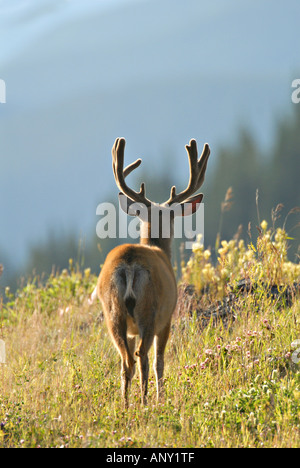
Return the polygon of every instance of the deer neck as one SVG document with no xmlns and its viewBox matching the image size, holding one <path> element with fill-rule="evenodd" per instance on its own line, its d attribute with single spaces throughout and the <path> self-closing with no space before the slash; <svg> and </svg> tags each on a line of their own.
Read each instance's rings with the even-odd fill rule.
<svg viewBox="0 0 300 468">
<path fill-rule="evenodd" d="M 161 232 L 156 236 L 153 236 L 153 233 L 151 233 L 151 223 L 141 222 L 140 240 L 140 244 L 145 245 L 158 247 L 165 252 L 165 253 L 171 262 L 171 253 L 172 247 L 173 233 L 168 237 L 162 237 Z"/>
</svg>

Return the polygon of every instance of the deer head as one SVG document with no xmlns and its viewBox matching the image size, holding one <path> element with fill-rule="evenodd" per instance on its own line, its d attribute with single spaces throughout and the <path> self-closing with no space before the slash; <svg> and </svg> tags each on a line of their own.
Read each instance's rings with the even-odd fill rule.
<svg viewBox="0 0 300 468">
<path fill-rule="evenodd" d="M 174 232 L 174 220 L 175 216 L 181 216 L 190 215 L 196 212 L 203 197 L 203 193 L 192 195 L 203 185 L 205 173 L 210 152 L 209 144 L 205 144 L 199 160 L 196 141 L 193 138 L 186 147 L 189 160 L 189 167 L 190 173 L 189 182 L 185 190 L 177 194 L 175 185 L 171 189 L 170 196 L 168 200 L 161 204 L 154 203 L 146 197 L 145 188 L 145 182 L 141 183 L 139 192 L 132 189 L 125 182 L 126 177 L 141 164 L 142 160 L 139 159 L 129 165 L 124 170 L 124 160 L 125 140 L 122 138 L 117 138 L 112 149 L 113 171 L 116 183 L 121 192 L 119 195 L 120 207 L 129 215 L 134 216 L 138 216 L 141 222 L 141 231 L 140 242 L 144 244 L 161 246 L 170 259 L 171 253 L 171 244 Z"/>
</svg>

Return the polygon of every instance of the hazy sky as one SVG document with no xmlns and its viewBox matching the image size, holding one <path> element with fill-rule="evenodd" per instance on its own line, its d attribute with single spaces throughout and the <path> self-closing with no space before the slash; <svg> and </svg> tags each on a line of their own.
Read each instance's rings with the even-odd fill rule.
<svg viewBox="0 0 300 468">
<path fill-rule="evenodd" d="M 29 246 L 45 238 L 50 229 L 77 230 L 92 233 L 96 224 L 95 206 L 114 190 L 110 153 L 113 141 L 118 136 L 126 136 L 128 160 L 144 155 L 143 168 L 152 171 L 155 160 L 162 168 L 161 154 L 172 153 L 176 161 L 176 184 L 186 172 L 186 160 L 183 147 L 192 136 L 200 142 L 209 141 L 216 161 L 218 146 L 235 142 L 241 126 L 247 128 L 264 149 L 272 144 L 276 119 L 282 119 L 293 110 L 291 83 L 300 75 L 299 42 L 300 0 L 98 0 L 0 0 L 0 79 L 6 80 L 7 102 L 0 105 L 0 210 L 2 222 L 0 226 L 0 247 L 12 264 L 17 263 L 27 255 Z"/>
<path fill-rule="evenodd" d="M 50 27 L 55 20 L 56 25 L 59 17 L 61 22 L 65 21 L 66 17 L 88 14 L 93 10 L 100 11 L 106 9 L 112 9 L 120 6 L 124 4 L 147 1 L 148 0 L 0 0 L 0 66 L 2 61 L 10 59 L 32 40 L 42 31 Z"/>
</svg>

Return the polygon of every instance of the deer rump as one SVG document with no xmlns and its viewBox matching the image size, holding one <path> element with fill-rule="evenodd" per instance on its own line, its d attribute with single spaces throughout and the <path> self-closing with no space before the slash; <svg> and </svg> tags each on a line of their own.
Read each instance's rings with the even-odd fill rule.
<svg viewBox="0 0 300 468">
<path fill-rule="evenodd" d="M 118 291 L 118 300 L 120 305 L 124 304 L 127 312 L 135 323 L 134 311 L 136 307 L 140 308 L 148 298 L 149 294 L 149 287 L 151 283 L 149 271 L 142 266 L 136 263 L 130 265 L 122 264 L 115 270 L 114 281 Z M 149 301 L 148 304 L 150 306 Z"/>
<path fill-rule="evenodd" d="M 147 328 L 155 336 L 167 325 L 175 308 L 177 298 L 176 281 L 162 253 L 156 247 L 140 246 L 125 245 L 114 249 L 109 255 L 114 264 L 110 275 L 104 264 L 102 272 L 104 285 L 99 292 L 104 308 L 104 314 L 111 325 L 115 322 L 126 324 L 126 333 L 130 338 L 138 335 L 142 338 Z"/>
</svg>

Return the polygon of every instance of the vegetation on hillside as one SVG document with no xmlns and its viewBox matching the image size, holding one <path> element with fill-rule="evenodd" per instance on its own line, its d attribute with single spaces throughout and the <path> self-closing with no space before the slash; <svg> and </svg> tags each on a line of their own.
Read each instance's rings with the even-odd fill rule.
<svg viewBox="0 0 300 468">
<path fill-rule="evenodd" d="M 140 402 L 138 375 L 133 379 L 128 410 L 124 410 L 120 396 L 120 366 L 119 357 L 110 341 L 99 303 L 90 301 L 100 267 L 107 253 L 114 245 L 109 239 L 100 242 L 95 237 L 82 248 L 72 236 L 62 239 L 53 235 L 45 245 L 32 247 L 27 269 L 30 276 L 18 281 L 18 288 L 0 288 L 0 447 L 300 447 L 300 306 L 299 223 L 297 219 L 300 204 L 298 163 L 300 148 L 300 107 L 295 106 L 295 115 L 277 125 L 274 147 L 265 155 L 261 154 L 251 136 L 242 130 L 237 146 L 220 150 L 213 169 L 205 181 L 205 245 L 199 239 L 195 242 L 191 257 L 180 256 L 178 243 L 174 249 L 180 290 L 190 288 L 193 294 L 193 302 L 180 293 L 166 353 L 165 386 L 165 400 L 157 405 L 154 374 L 150 375 L 149 402 L 144 408 Z M 171 181 L 157 180 L 154 189 L 158 199 L 161 186 L 168 192 Z M 0 273 L 1 281 L 7 270 L 7 261 L 1 255 Z M 225 310 L 227 317 L 217 313 L 229 297 Z M 241 279 L 248 287 L 239 290 Z M 275 295 L 270 292 L 273 287 L 278 291 Z"/>
<path fill-rule="evenodd" d="M 96 278 L 89 269 L 83 271 L 71 260 L 68 268 L 59 273 L 54 272 L 45 283 L 36 278 L 28 282 L 14 295 L 7 287 L 5 304 L 1 299 L 0 310 L 0 337 L 6 345 L 6 362 L 0 365 L 0 447 L 272 447 L 300 447 L 300 375 L 299 371 L 300 333 L 300 300 L 295 283 L 299 282 L 299 265 L 287 260 L 288 237 L 284 229 L 269 229 L 266 222 L 262 220 L 258 240 L 247 245 L 241 240 L 220 241 L 218 262 L 214 265 L 210 262 L 211 252 L 195 243 L 193 257 L 183 267 L 183 281 L 194 285 L 203 300 L 209 295 L 210 304 L 227 294 L 227 288 L 245 276 L 258 286 L 254 292 L 242 294 L 233 306 L 235 319 L 226 323 L 210 320 L 203 329 L 196 311 L 187 310 L 184 301 L 179 300 L 166 353 L 165 388 L 165 400 L 157 405 L 154 374 L 150 375 L 149 402 L 144 408 L 140 402 L 138 375 L 133 379 L 128 410 L 124 410 L 120 396 L 120 366 L 119 357 L 110 341 L 99 303 L 92 303 L 89 299 L 96 283 Z M 295 288 L 289 304 L 269 296 L 266 285 L 275 282 L 284 290 L 287 286 Z"/>
</svg>

